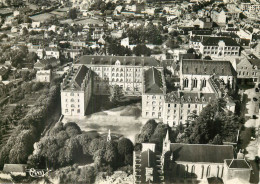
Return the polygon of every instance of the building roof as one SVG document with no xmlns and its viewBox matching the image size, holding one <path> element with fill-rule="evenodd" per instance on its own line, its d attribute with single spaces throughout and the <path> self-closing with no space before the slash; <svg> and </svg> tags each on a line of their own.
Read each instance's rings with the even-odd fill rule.
<svg viewBox="0 0 260 184">
<path fill-rule="evenodd" d="M 183 104 L 188 103 L 192 104 L 191 103 L 199 104 L 204 103 L 202 104 L 207 104 L 209 103 L 211 99 L 215 99 L 216 98 L 216 94 L 214 93 L 210 93 L 186 92 L 179 92 L 176 91 L 169 93 L 166 95 L 165 96 L 165 102 L 168 103 L 181 103 Z"/>
<path fill-rule="evenodd" d="M 248 59 L 248 61 L 254 66 L 258 66 L 256 67 L 260 68 L 260 59 Z"/>
<path fill-rule="evenodd" d="M 7 173 L 12 172 L 26 172 L 27 165 L 25 164 L 5 164 L 3 170 L 5 172 L 9 172 Z"/>
<path fill-rule="evenodd" d="M 227 165 L 229 168 L 244 169 L 250 169 L 251 167 L 249 163 L 244 159 L 226 159 L 225 161 Z"/>
<path fill-rule="evenodd" d="M 140 152 L 136 152 L 137 157 L 136 158 L 136 177 L 137 175 L 142 176 L 136 180 L 142 181 L 140 182 L 142 183 L 146 183 L 146 168 L 153 168 L 153 172 L 154 182 L 159 182 L 158 171 L 158 169 L 157 164 L 158 166 L 157 159 L 158 161 L 160 157 L 157 156 L 157 154 L 149 149 L 146 151 Z"/>
<path fill-rule="evenodd" d="M 144 85 L 145 89 L 145 93 L 164 93 L 163 85 L 162 74 L 160 71 L 153 67 L 145 71 L 145 83 Z"/>
<path fill-rule="evenodd" d="M 175 143 L 171 143 L 170 147 L 170 151 L 172 152 L 174 161 L 187 162 L 196 162 L 217 163 L 224 163 L 225 158 L 226 159 L 233 159 L 234 157 L 233 146 L 231 145 L 219 145 L 199 144 L 189 144 Z"/>
<path fill-rule="evenodd" d="M 230 37 L 234 39 L 236 38 L 240 38 L 236 33 L 230 32 L 220 32 L 216 34 L 217 36 L 224 37 Z"/>
<path fill-rule="evenodd" d="M 204 39 L 203 38 L 202 45 L 205 46 L 218 46 L 218 45 L 220 41 L 224 41 L 226 46 L 240 46 L 236 41 L 231 38 L 227 37 L 208 37 Z"/>
<path fill-rule="evenodd" d="M 203 75 L 214 75 L 212 74 L 223 76 L 227 75 L 231 76 L 235 76 L 236 74 L 236 73 L 232 65 L 229 61 L 220 61 L 210 60 L 192 59 L 186 59 L 182 60 L 182 73 L 184 74 Z"/>
<path fill-rule="evenodd" d="M 82 65 L 78 67 L 79 68 L 74 67 L 70 69 L 62 84 L 62 90 L 70 89 L 77 90 L 81 90 L 81 86 L 88 73 L 90 71 L 86 66 Z"/>
<path fill-rule="evenodd" d="M 81 56 L 77 62 L 76 60 L 76 64 L 96 65 L 113 65 L 117 62 L 115 61 L 120 61 L 121 65 L 138 66 L 159 66 L 159 62 L 155 59 L 151 57 L 145 57 L 127 56 L 100 56 L 88 55 L 84 55 L 86 56 Z"/>
</svg>

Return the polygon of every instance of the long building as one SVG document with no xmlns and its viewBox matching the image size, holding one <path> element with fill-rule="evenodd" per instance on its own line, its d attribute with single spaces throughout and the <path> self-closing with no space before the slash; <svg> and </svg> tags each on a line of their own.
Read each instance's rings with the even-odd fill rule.
<svg viewBox="0 0 260 184">
<path fill-rule="evenodd" d="M 81 66 L 74 66 L 69 70 L 62 83 L 61 84 L 61 107 L 62 113 L 63 115 L 72 116 L 84 116 L 87 107 L 92 93 L 92 87 L 91 70 L 82 64 Z"/>
<path fill-rule="evenodd" d="M 124 91 L 125 95 L 132 96 L 142 95 L 143 87 L 142 83 L 143 81 L 143 71 L 148 69 L 152 67 L 161 68 L 158 61 L 156 59 L 149 57 L 120 56 L 83 56 L 74 64 L 79 65 L 84 65 L 91 69 L 94 73 L 93 78 L 94 86 L 93 92 L 96 94 L 105 95 L 109 95 L 109 88 L 113 85 L 117 85 L 121 87 Z"/>
</svg>

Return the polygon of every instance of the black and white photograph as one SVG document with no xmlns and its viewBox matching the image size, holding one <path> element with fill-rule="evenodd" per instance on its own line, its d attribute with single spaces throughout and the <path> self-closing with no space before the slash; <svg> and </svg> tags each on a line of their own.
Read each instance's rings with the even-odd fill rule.
<svg viewBox="0 0 260 184">
<path fill-rule="evenodd" d="M 0 0 L 0 184 L 260 184 L 260 0 Z"/>
</svg>

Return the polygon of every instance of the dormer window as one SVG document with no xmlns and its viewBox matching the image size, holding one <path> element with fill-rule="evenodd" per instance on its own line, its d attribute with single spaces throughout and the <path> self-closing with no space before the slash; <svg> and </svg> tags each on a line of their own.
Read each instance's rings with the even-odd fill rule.
<svg viewBox="0 0 260 184">
<path fill-rule="evenodd" d="M 115 63 L 115 65 L 120 65 L 121 64 L 119 60 L 118 59 Z"/>
<path fill-rule="evenodd" d="M 202 98 L 202 102 L 205 102 L 205 98 L 203 96 Z"/>
</svg>

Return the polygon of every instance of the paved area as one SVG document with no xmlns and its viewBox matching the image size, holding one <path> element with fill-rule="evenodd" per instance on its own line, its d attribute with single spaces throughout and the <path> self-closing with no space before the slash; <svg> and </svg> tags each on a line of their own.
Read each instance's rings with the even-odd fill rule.
<svg viewBox="0 0 260 184">
<path fill-rule="evenodd" d="M 244 94 L 247 95 L 248 100 L 246 102 L 246 108 L 247 110 L 245 114 L 246 117 L 250 117 L 245 123 L 245 127 L 249 128 L 252 127 L 256 128 L 256 135 L 258 135 L 258 131 L 257 131 L 260 124 L 258 108 L 257 105 L 259 105 L 259 101 L 258 103 L 255 103 L 253 100 L 254 97 L 258 97 L 260 95 L 256 93 L 254 88 L 251 89 L 249 89 L 245 90 Z M 250 160 L 254 160 L 256 155 L 258 155 L 258 140 L 256 139 L 252 139 L 246 148 L 247 152 L 246 157 L 247 158 Z M 252 115 L 256 115 L 256 119 L 252 119 Z"/>
</svg>

